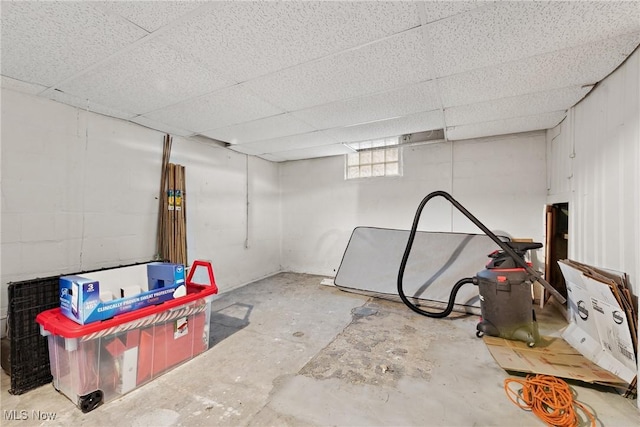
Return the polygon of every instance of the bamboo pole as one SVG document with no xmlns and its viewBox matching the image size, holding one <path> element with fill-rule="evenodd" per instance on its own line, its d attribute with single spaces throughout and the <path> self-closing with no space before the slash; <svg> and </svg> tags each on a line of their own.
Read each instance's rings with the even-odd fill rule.
<svg viewBox="0 0 640 427">
<path fill-rule="evenodd" d="M 176 165 L 176 243 L 176 262 L 184 264 L 183 260 L 182 245 L 183 236 L 182 235 L 182 190 L 182 170 L 180 165 Z"/>
<path fill-rule="evenodd" d="M 168 135 L 165 139 L 165 149 L 163 153 L 163 174 L 160 211 L 158 221 L 158 257 L 166 261 L 187 266 L 186 223 L 186 199 L 185 166 L 169 163 L 171 141 Z"/>
<path fill-rule="evenodd" d="M 185 239 L 184 226 L 183 196 L 184 188 L 184 167 L 180 165 L 175 165 L 175 243 L 175 262 L 186 265 L 185 256 L 184 243 Z"/>
<path fill-rule="evenodd" d="M 172 137 L 167 134 L 164 139 L 163 146 L 162 164 L 159 194 L 159 205 L 157 229 L 156 254 L 157 259 L 166 259 L 166 237 L 165 233 L 166 223 L 168 176 L 168 168 L 172 142 Z"/>
<path fill-rule="evenodd" d="M 168 208 L 167 213 L 168 219 L 166 231 L 167 236 L 168 262 L 175 262 L 175 165 L 170 163 L 169 166 L 169 186 L 167 194 L 168 200 Z"/>
<path fill-rule="evenodd" d="M 182 184 L 182 216 L 183 238 L 182 242 L 183 258 L 184 264 L 186 267 L 188 263 L 187 242 L 187 230 L 186 201 L 186 169 L 183 165 L 181 168 Z"/>
</svg>

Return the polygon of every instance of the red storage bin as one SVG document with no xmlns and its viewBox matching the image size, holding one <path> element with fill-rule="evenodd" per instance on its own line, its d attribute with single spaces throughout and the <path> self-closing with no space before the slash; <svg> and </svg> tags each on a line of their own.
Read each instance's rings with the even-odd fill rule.
<svg viewBox="0 0 640 427">
<path fill-rule="evenodd" d="M 209 341 L 209 324 L 211 303 L 218 289 L 213 282 L 208 286 L 191 284 L 187 282 L 187 295 L 155 306 L 151 306 L 117 316 L 108 320 L 82 325 L 77 324 L 62 314 L 58 308 L 42 312 L 35 319 L 40 324 L 41 334 L 48 337 L 50 362 L 54 387 L 65 395 L 85 413 L 104 403 L 119 397 L 152 380 L 163 373 L 207 350 Z"/>
</svg>

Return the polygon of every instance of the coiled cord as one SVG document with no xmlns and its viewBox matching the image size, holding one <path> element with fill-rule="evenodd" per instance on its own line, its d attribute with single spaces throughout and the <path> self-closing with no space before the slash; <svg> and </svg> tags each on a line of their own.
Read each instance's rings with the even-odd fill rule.
<svg viewBox="0 0 640 427">
<path fill-rule="evenodd" d="M 529 410 L 548 425 L 558 427 L 577 427 L 579 420 L 576 410 L 577 407 L 589 418 L 591 427 L 596 427 L 596 418 L 585 406 L 574 399 L 573 392 L 565 381 L 556 377 L 547 375 L 528 375 L 525 380 L 510 378 L 505 379 L 504 388 L 509 399 L 516 405 L 525 410 Z M 520 384 L 522 388 L 517 390 L 512 387 L 513 383 Z"/>
</svg>

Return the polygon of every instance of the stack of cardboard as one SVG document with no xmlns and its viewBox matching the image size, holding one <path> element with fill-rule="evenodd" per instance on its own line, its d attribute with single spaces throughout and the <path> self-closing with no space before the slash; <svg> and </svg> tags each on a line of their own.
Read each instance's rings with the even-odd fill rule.
<svg viewBox="0 0 640 427">
<path fill-rule="evenodd" d="M 637 298 L 630 293 L 626 274 L 610 270 L 606 270 L 569 260 L 563 260 L 558 263 L 567 284 L 569 316 L 570 325 L 564 330 L 562 336 L 569 344 L 594 363 L 617 376 L 627 384 L 626 394 L 635 393 L 637 378 L 637 333 L 638 329 L 637 318 Z"/>
<path fill-rule="evenodd" d="M 597 268 L 569 260 L 563 260 L 558 263 L 567 283 L 569 324 L 562 332 L 562 337 L 543 336 L 532 349 L 526 343 L 487 336 L 483 337 L 491 354 L 501 367 L 508 371 L 550 375 L 613 387 L 626 397 L 637 394 L 637 312 L 637 299 L 629 290 L 626 274 Z"/>
</svg>

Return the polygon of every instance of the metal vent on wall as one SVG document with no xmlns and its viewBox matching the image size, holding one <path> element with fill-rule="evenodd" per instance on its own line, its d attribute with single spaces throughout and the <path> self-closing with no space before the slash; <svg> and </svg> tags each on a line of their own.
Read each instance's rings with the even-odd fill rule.
<svg viewBox="0 0 640 427">
<path fill-rule="evenodd" d="M 446 142 L 446 139 L 444 129 L 437 129 L 433 130 L 402 135 L 400 138 L 400 145 L 411 145 Z"/>
<path fill-rule="evenodd" d="M 384 147 L 418 145 L 445 142 L 446 140 L 444 129 L 437 129 L 433 130 L 419 132 L 390 137 L 364 141 L 344 143 L 345 146 L 355 151 L 356 152 L 376 149 Z"/>
</svg>

